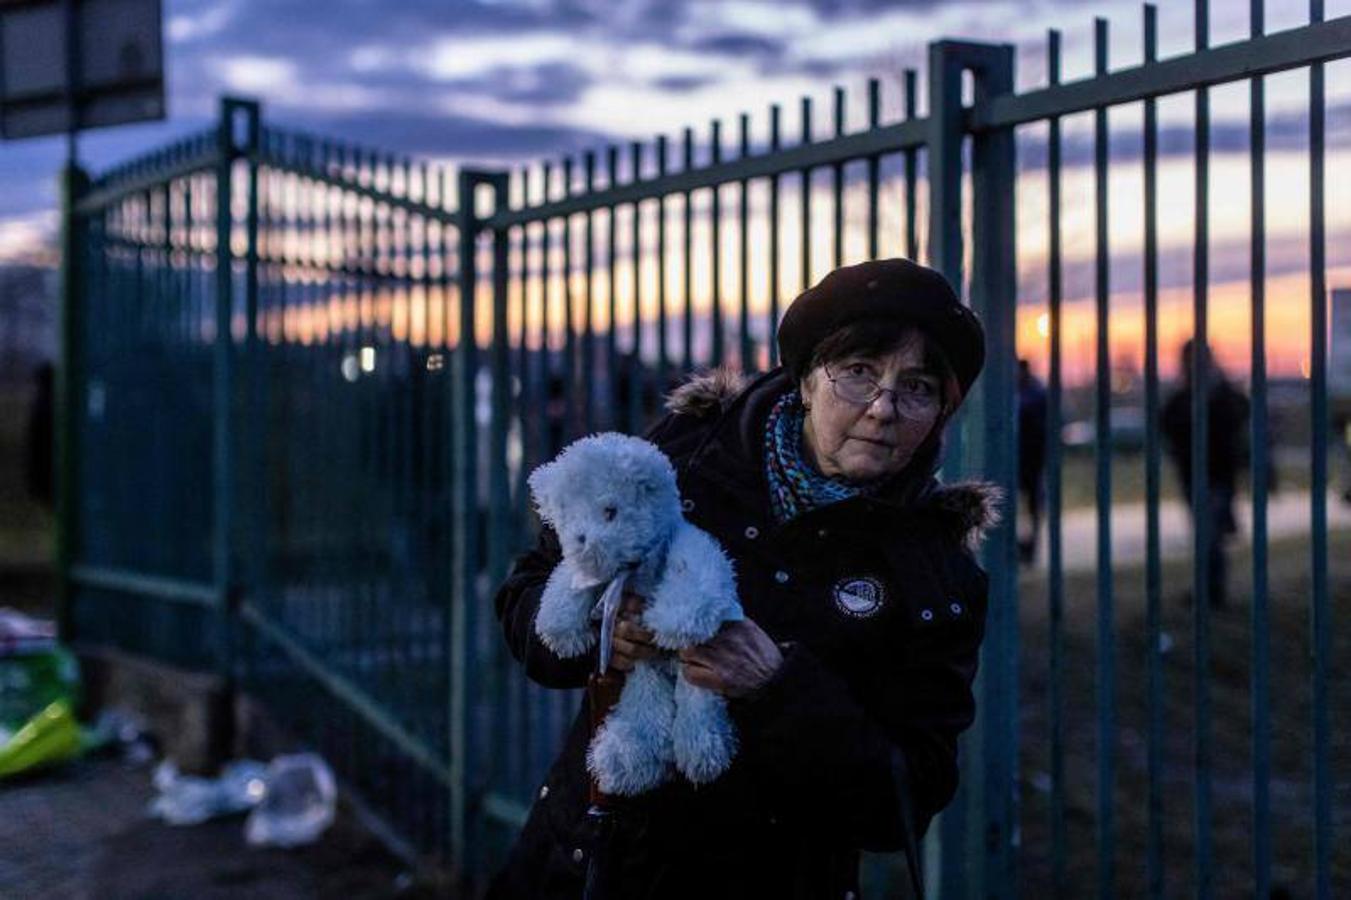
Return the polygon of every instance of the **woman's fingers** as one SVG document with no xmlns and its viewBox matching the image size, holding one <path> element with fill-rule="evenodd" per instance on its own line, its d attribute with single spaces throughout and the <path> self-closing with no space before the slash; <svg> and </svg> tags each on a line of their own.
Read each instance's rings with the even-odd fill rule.
<svg viewBox="0 0 1351 900">
<path fill-rule="evenodd" d="M 682 674 L 686 681 L 693 686 L 721 693 L 724 686 L 721 674 L 718 669 L 685 660 L 682 655 Z"/>
<path fill-rule="evenodd" d="M 658 656 L 659 650 L 649 643 L 637 641 L 616 635 L 613 646 L 615 654 L 622 654 L 635 660 L 644 659 L 651 659 Z"/>
<path fill-rule="evenodd" d="M 652 632 L 644 628 L 634 620 L 622 618 L 616 624 L 615 633 L 616 637 L 621 637 L 632 642 L 646 644 L 651 644 L 654 636 Z"/>
</svg>

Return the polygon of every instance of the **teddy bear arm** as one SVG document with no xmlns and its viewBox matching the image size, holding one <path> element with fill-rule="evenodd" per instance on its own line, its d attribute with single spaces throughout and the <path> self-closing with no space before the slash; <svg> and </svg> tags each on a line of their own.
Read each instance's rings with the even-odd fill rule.
<svg viewBox="0 0 1351 900">
<path fill-rule="evenodd" d="M 535 623 L 536 632 L 546 646 L 560 658 L 578 657 L 590 650 L 596 642 L 596 636 L 590 624 L 590 613 L 595 601 L 593 589 L 576 589 L 572 587 L 575 570 L 569 561 L 564 559 L 555 568 L 545 585 Z"/>
<path fill-rule="evenodd" d="M 644 616 L 644 623 L 654 634 L 655 643 L 666 649 L 677 649 L 706 641 L 714 635 L 723 621 L 742 618 L 736 597 L 735 580 L 731 564 L 717 543 L 705 533 L 692 526 L 686 526 L 677 535 L 668 552 L 665 567 Z"/>
</svg>

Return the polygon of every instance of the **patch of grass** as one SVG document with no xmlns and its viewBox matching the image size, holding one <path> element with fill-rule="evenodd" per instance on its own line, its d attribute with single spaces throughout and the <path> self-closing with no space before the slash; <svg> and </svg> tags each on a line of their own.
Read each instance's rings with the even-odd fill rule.
<svg viewBox="0 0 1351 900">
<path fill-rule="evenodd" d="M 1062 459 L 1062 496 L 1065 510 L 1093 507 L 1097 502 L 1096 488 L 1097 482 L 1096 463 L 1091 452 L 1065 453 Z M 1112 499 L 1114 503 L 1143 503 L 1145 499 L 1146 459 L 1143 453 L 1116 453 L 1111 462 Z M 1280 490 L 1307 491 L 1309 487 L 1309 469 L 1306 458 L 1281 452 L 1274 461 L 1276 484 Z M 1183 499 L 1177 472 L 1166 455 L 1161 461 L 1160 493 L 1163 501 Z M 1248 482 L 1246 476 L 1240 482 L 1241 492 L 1246 490 Z M 1335 484 L 1338 473 L 1334 462 L 1331 479 Z"/>
</svg>

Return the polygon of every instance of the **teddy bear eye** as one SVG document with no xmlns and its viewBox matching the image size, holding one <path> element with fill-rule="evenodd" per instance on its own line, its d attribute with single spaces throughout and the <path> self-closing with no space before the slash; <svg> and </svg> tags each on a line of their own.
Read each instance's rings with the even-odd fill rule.
<svg viewBox="0 0 1351 900">
<path fill-rule="evenodd" d="M 613 521 L 617 514 L 617 508 L 614 506 L 608 506 L 603 509 L 603 514 L 606 521 Z"/>
</svg>

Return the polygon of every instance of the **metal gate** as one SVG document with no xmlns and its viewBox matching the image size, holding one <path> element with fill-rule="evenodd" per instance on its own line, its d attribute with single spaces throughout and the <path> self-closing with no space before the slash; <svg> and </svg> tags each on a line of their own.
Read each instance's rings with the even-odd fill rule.
<svg viewBox="0 0 1351 900">
<path fill-rule="evenodd" d="M 224 100 L 218 126 L 96 177 L 66 174 L 60 530 L 64 634 L 216 673 L 266 702 L 283 722 L 321 750 L 407 854 L 438 854 L 480 885 L 523 819 L 577 700 L 528 685 L 498 639 L 490 598 L 514 554 L 533 539 L 524 476 L 570 438 L 596 428 L 638 429 L 656 413 L 660 394 L 689 369 L 732 362 L 749 371 L 775 365 L 773 333 L 782 306 L 837 264 L 888 254 L 923 258 L 954 281 L 985 322 L 991 354 L 945 467 L 1016 487 L 1016 146 L 1043 128 L 1048 180 L 1049 556 L 1044 585 L 1020 595 L 1013 509 L 983 550 L 992 588 L 976 725 L 963 742 L 963 789 L 928 837 L 929 882 L 936 897 L 1011 896 L 1022 888 L 1058 893 L 1229 893 L 1228 870 L 1263 897 L 1272 883 L 1272 830 L 1293 825 L 1273 814 L 1266 465 L 1269 437 L 1264 316 L 1264 75 L 1308 70 L 1310 245 L 1310 722 L 1309 875 L 1320 898 L 1351 864 L 1334 846 L 1328 662 L 1333 634 L 1328 582 L 1324 64 L 1351 54 L 1351 18 L 1335 19 L 1265 36 L 1258 2 L 1249 40 L 1209 48 L 1205 3 L 1198 3 L 1195 52 L 1158 61 L 1154 8 L 1145 6 L 1143 64 L 1110 70 L 1105 22 L 1097 24 L 1095 75 L 1060 84 L 1059 35 L 1048 38 L 1049 85 L 1015 94 L 1013 48 L 944 40 L 929 47 L 926 116 L 919 115 L 918 73 L 905 73 L 900 120 L 883 121 L 881 85 L 869 83 L 864 127 L 851 130 L 840 88 L 826 130 L 803 99 L 797 140 L 786 140 L 779 106 L 758 131 L 742 116 L 730 154 L 718 120 L 702 142 L 688 128 L 674 150 L 665 138 L 515 172 L 448 171 L 378 151 L 264 125 L 257 103 Z M 1246 79 L 1251 84 L 1253 553 L 1251 623 L 1251 846 L 1236 860 L 1212 847 L 1214 761 L 1207 528 L 1195 532 L 1189 858 L 1164 853 L 1175 817 L 1164 720 L 1167 694 L 1162 657 L 1161 447 L 1156 428 L 1146 430 L 1144 762 L 1143 834 L 1122 834 L 1118 793 L 1122 759 L 1113 525 L 1109 109 L 1141 105 L 1145 417 L 1158 420 L 1158 98 L 1188 92 L 1195 97 L 1194 337 L 1206 341 L 1210 88 Z M 1093 115 L 1096 510 L 1094 836 L 1070 832 L 1068 787 L 1084 781 L 1066 759 L 1066 625 L 1084 613 L 1067 601 L 1062 452 L 1063 118 Z M 1045 609 L 1045 671 L 1022 671 L 1032 607 Z M 1206 403 L 1195 401 L 1194 470 L 1205 470 Z M 871 859 L 868 885 L 888 891 L 895 861 Z M 1046 723 L 1034 746 L 1022 732 L 1033 707 Z M 1040 766 L 1049 769 L 1044 801 L 1030 787 Z M 1197 478 L 1192 506 L 1208 508 L 1206 478 Z M 1072 863 L 1084 846 L 1095 861 L 1087 875 Z M 1144 846 L 1143 859 L 1121 860 L 1126 844 Z"/>
</svg>

